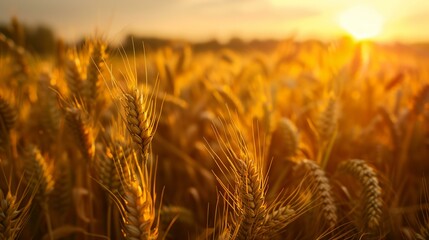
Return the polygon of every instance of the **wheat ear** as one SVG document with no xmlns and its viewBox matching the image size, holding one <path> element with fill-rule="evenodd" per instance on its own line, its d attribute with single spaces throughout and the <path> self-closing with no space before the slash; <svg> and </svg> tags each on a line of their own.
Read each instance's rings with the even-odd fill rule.
<svg viewBox="0 0 429 240">
<path fill-rule="evenodd" d="M 126 170 L 131 172 L 130 177 L 123 180 L 122 182 L 124 190 L 123 201 L 118 204 L 122 211 L 123 229 L 124 238 L 128 240 L 147 239 L 157 239 L 158 235 L 158 228 L 153 226 L 155 215 L 155 210 L 152 196 L 147 181 L 147 177 L 136 173 L 133 169 L 129 168 Z"/>
<path fill-rule="evenodd" d="M 413 110 L 414 111 L 416 115 L 420 114 L 424 109 L 425 104 L 429 101 L 429 85 L 427 84 L 422 87 L 422 88 L 419 92 L 415 97 L 414 101 Z"/>
<path fill-rule="evenodd" d="M 132 153 L 131 149 L 124 147 L 126 143 L 118 142 L 113 142 L 102 152 L 98 153 L 99 158 L 97 158 L 96 165 L 96 169 L 100 183 L 109 191 L 114 192 L 112 193 L 118 192 L 122 193 L 120 170 L 126 166 L 126 162 L 129 157 Z"/>
<path fill-rule="evenodd" d="M 4 34 L 0 33 L 0 43 L 3 43 L 12 54 L 14 58 L 16 66 L 13 72 L 14 76 L 21 75 L 27 78 L 30 74 L 30 71 L 26 54 L 27 54 L 26 50 L 21 46 L 15 44 L 15 42 L 10 39 L 7 38 Z"/>
<path fill-rule="evenodd" d="M 365 226 L 368 230 L 373 231 L 377 229 L 380 225 L 382 212 L 382 197 L 381 188 L 376 174 L 373 168 L 368 165 L 364 160 L 352 159 L 354 160 L 345 161 L 339 165 L 339 170 L 349 174 L 358 180 L 362 186 L 363 190 L 361 196 L 361 205 L 363 212 L 363 221 L 365 222 Z"/>
<path fill-rule="evenodd" d="M 317 124 L 317 128 L 319 136 L 319 139 L 324 142 L 329 140 L 332 136 L 334 132 L 337 125 L 338 115 L 337 106 L 337 102 L 332 97 L 328 102 L 326 106 L 320 114 L 318 120 Z"/>
<path fill-rule="evenodd" d="M 9 192 L 5 195 L 3 191 L 0 188 L 0 239 L 16 239 L 18 236 L 22 226 L 22 211 L 18 209 L 19 205 L 16 201 L 16 198 Z"/>
<path fill-rule="evenodd" d="M 70 51 L 66 60 L 65 75 L 65 77 L 68 89 L 72 97 L 78 98 L 80 95 L 83 89 L 83 79 L 81 71 L 81 64 L 76 52 L 74 51 Z"/>
<path fill-rule="evenodd" d="M 124 176 L 128 177 L 127 171 L 123 171 L 122 178 L 120 173 L 122 169 L 125 169 L 128 157 L 133 153 L 130 148 L 126 148 L 125 142 L 118 140 L 112 140 L 110 135 L 108 138 L 108 143 L 106 147 L 97 144 L 97 157 L 95 163 L 95 168 L 97 175 L 98 180 L 107 194 L 113 194 L 113 196 L 117 195 L 124 196 L 124 189 L 122 186 L 121 181 Z M 115 199 L 109 198 L 108 201 L 108 209 L 106 221 L 107 229 L 107 236 L 110 236 L 111 230 L 112 204 Z"/>
<path fill-rule="evenodd" d="M 238 160 L 238 174 L 240 178 L 238 182 L 238 192 L 241 205 L 241 219 L 237 235 L 237 239 L 252 239 L 263 223 L 266 209 L 264 198 L 265 198 L 264 194 L 263 181 L 252 159 L 247 158 L 246 160 Z"/>
<path fill-rule="evenodd" d="M 325 173 L 315 161 L 304 159 L 299 164 L 297 167 L 304 167 L 308 171 L 308 175 L 311 179 L 314 186 L 315 193 L 313 194 L 320 199 L 322 212 L 327 224 L 330 228 L 334 228 L 337 222 L 337 209 L 334 200 L 331 187 Z"/>
<path fill-rule="evenodd" d="M 73 185 L 73 170 L 68 158 L 64 154 L 55 162 L 54 179 L 55 184 L 50 199 L 51 199 L 50 203 L 51 209 L 55 210 L 56 212 L 60 213 L 60 216 L 65 216 L 65 213 L 67 213 L 72 205 L 73 201 L 72 191 L 74 186 Z"/>
<path fill-rule="evenodd" d="M 386 125 L 390 133 L 390 136 L 392 140 L 395 150 L 399 149 L 400 139 L 400 133 L 394 120 L 390 113 L 389 113 L 385 107 L 379 107 L 378 112 L 378 113 L 381 117 L 383 121 Z"/>
<path fill-rule="evenodd" d="M 297 151 L 299 142 L 297 129 L 293 123 L 287 118 L 282 118 L 278 123 L 276 129 L 273 133 L 273 136 L 271 142 L 271 152 L 273 152 L 275 157 L 285 158 L 289 158 L 295 155 L 296 151 Z"/>
<path fill-rule="evenodd" d="M 155 125 L 156 121 L 154 117 L 154 111 L 155 111 L 153 103 L 140 91 L 137 89 L 135 89 L 124 93 L 125 119 L 127 128 L 132 137 L 133 141 L 143 156 L 145 163 L 148 159 L 148 157 L 150 144 L 154 135 Z"/>
<path fill-rule="evenodd" d="M 88 117 L 84 111 L 76 107 L 67 107 L 65 110 L 65 119 L 68 126 L 76 141 L 83 156 L 86 160 L 91 161 L 94 157 L 95 153 L 95 149 L 93 131 L 88 122 Z"/>
<path fill-rule="evenodd" d="M 41 113 L 42 115 L 40 119 L 43 129 L 47 132 L 52 141 L 58 132 L 61 114 L 58 105 L 58 101 L 57 96 L 54 92 L 59 90 L 54 86 L 50 84 L 51 79 L 50 75 L 46 73 L 42 73 L 40 76 L 38 85 L 40 94 L 40 101 Z"/>
<path fill-rule="evenodd" d="M 32 189 L 37 189 L 37 192 L 35 198 L 42 203 L 46 203 L 50 194 L 54 188 L 54 180 L 52 172 L 52 168 L 48 166 L 46 159 L 42 155 L 37 147 L 33 146 L 29 146 L 26 152 L 25 176 L 28 182 Z"/>
<path fill-rule="evenodd" d="M 261 229 L 259 229 L 258 234 L 261 238 L 268 239 L 270 239 L 280 232 L 282 230 L 295 219 L 296 215 L 297 215 L 295 211 L 289 206 L 282 206 L 282 207 L 275 209 L 270 210 L 272 211 L 267 211 L 266 215 L 265 215 Z"/>
<path fill-rule="evenodd" d="M 97 98 L 99 89 L 101 85 L 101 79 L 100 74 L 104 66 L 104 62 L 106 58 L 106 45 L 102 41 L 98 40 L 92 44 L 91 51 L 91 56 L 87 68 L 86 86 L 85 88 L 86 92 L 86 96 L 89 102 L 93 101 Z"/>
<path fill-rule="evenodd" d="M 231 234 L 230 229 L 226 227 L 227 228 L 224 228 L 217 238 L 217 240 L 231 240 L 232 238 Z"/>
<path fill-rule="evenodd" d="M 36 192 L 35 198 L 38 200 L 44 212 L 46 219 L 47 224 L 51 239 L 52 239 L 52 227 L 51 220 L 49 215 L 48 202 L 50 196 L 54 189 L 54 184 L 55 184 L 52 172 L 53 168 L 48 166 L 48 164 L 45 159 L 40 152 L 37 147 L 29 146 L 26 153 L 27 155 L 25 169 L 25 175 L 30 187 Z"/>
<path fill-rule="evenodd" d="M 0 139 L 1 139 L 8 135 L 9 132 L 13 127 L 16 121 L 17 117 L 16 112 L 12 106 L 1 96 L 0 97 Z"/>
</svg>

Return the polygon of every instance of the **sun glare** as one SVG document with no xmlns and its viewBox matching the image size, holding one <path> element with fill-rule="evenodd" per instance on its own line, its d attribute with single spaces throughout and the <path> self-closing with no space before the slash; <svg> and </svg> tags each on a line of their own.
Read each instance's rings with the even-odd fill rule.
<svg viewBox="0 0 429 240">
<path fill-rule="evenodd" d="M 368 6 L 355 6 L 341 13 L 339 17 L 339 25 L 356 39 L 360 40 L 372 38 L 376 36 L 381 32 L 383 24 L 383 17 L 374 9 Z"/>
</svg>

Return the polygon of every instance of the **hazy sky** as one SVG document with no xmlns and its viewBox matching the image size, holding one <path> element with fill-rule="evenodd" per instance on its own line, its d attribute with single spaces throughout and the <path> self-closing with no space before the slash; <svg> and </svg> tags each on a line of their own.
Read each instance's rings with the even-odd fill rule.
<svg viewBox="0 0 429 240">
<path fill-rule="evenodd" d="M 362 2 L 372 6 L 384 16 L 385 20 L 384 29 L 379 39 L 396 39 L 412 41 L 429 40 L 429 0 L 370 0 L 366 1 L 324 0 L 206 0 L 75 0 L 68 1 L 51 0 L 0 0 L 0 22 L 8 22 L 11 16 L 16 15 L 20 20 L 29 24 L 35 24 L 42 23 L 52 27 L 58 35 L 68 40 L 74 40 L 85 34 L 91 34 L 95 31 L 106 36 L 112 41 L 120 41 L 125 34 L 131 32 L 143 35 L 151 35 L 163 37 L 176 37 L 194 40 L 203 40 L 214 38 L 225 40 L 235 36 L 247 38 L 281 38 L 293 34 L 299 38 L 316 37 L 330 38 L 342 32 L 337 20 L 340 13 L 349 7 Z"/>
</svg>

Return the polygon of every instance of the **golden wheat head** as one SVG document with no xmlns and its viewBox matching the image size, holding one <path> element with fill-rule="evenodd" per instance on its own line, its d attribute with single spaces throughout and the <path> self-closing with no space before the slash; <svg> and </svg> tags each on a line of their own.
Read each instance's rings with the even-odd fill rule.
<svg viewBox="0 0 429 240">
<path fill-rule="evenodd" d="M 354 159 L 348 161 L 342 162 L 339 166 L 339 170 L 349 174 L 358 180 L 362 187 L 361 203 L 362 211 L 362 219 L 366 228 L 371 231 L 373 231 L 379 228 L 381 223 L 383 201 L 382 200 L 382 193 L 376 173 L 373 168 L 368 165 L 365 160 Z"/>
<path fill-rule="evenodd" d="M 125 119 L 127 128 L 131 136 L 133 141 L 139 150 L 144 156 L 146 161 L 147 161 L 146 157 L 149 151 L 150 144 L 154 135 L 156 121 L 154 111 L 155 111 L 153 103 L 138 89 L 135 89 L 124 93 Z"/>
<path fill-rule="evenodd" d="M 64 109 L 65 113 L 65 117 L 66 123 L 74 138 L 83 156 L 86 160 L 90 161 L 94 158 L 95 154 L 95 149 L 93 128 L 90 126 L 88 117 L 86 112 L 80 107 L 69 106 Z"/>
<path fill-rule="evenodd" d="M 289 119 L 285 118 L 281 118 L 278 123 L 277 127 L 273 133 L 271 144 L 271 150 L 276 158 L 285 158 L 287 159 L 295 155 L 298 148 L 299 141 L 297 128 L 295 126 Z"/>
<path fill-rule="evenodd" d="M 40 201 L 42 205 L 46 204 L 49 196 L 52 192 L 54 188 L 54 180 L 52 172 L 53 167 L 49 166 L 45 158 L 41 153 L 37 147 L 33 146 L 29 146 L 26 151 L 26 155 L 25 176 L 31 188 L 36 191 L 36 199 Z"/>
<path fill-rule="evenodd" d="M 308 172 L 308 177 L 311 178 L 311 181 L 314 185 L 314 189 L 315 193 L 314 194 L 320 202 L 321 209 L 324 217 L 325 221 L 330 228 L 334 228 L 337 222 L 337 209 L 334 200 L 332 191 L 331 186 L 327 177 L 325 173 L 315 161 L 305 159 L 301 161 L 297 167 L 299 168 L 304 167 Z"/>
<path fill-rule="evenodd" d="M 5 195 L 3 191 L 0 188 L 0 239 L 15 239 L 18 235 L 21 230 L 20 217 L 21 211 L 17 208 L 19 207 L 14 196 L 9 192 Z"/>
</svg>

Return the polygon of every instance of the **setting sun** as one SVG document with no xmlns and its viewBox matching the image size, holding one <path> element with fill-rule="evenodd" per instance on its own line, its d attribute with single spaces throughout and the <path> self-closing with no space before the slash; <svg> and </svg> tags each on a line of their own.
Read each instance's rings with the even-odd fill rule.
<svg viewBox="0 0 429 240">
<path fill-rule="evenodd" d="M 381 32 L 383 24 L 383 17 L 374 9 L 370 7 L 366 6 L 355 6 L 341 13 L 339 17 L 339 23 L 341 27 L 358 40 L 366 39 L 375 37 Z"/>
</svg>

